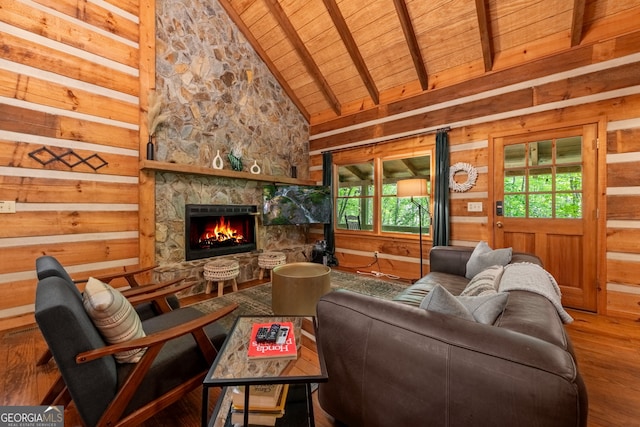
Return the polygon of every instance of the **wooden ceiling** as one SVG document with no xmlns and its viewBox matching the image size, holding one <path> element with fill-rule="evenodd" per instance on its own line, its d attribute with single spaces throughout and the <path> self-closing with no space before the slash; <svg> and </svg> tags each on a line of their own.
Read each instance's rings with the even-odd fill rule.
<svg viewBox="0 0 640 427">
<path fill-rule="evenodd" d="M 640 0 L 220 0 L 221 4 L 271 70 L 289 96 L 312 125 L 320 123 L 431 90 L 456 84 L 489 73 L 570 49 L 575 46 L 631 31 L 628 15 L 639 15 Z"/>
</svg>

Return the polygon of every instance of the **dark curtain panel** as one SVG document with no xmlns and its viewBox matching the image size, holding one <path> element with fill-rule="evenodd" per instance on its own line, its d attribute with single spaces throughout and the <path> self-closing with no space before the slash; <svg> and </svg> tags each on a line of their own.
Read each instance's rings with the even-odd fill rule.
<svg viewBox="0 0 640 427">
<path fill-rule="evenodd" d="M 338 266 L 337 258 L 335 256 L 335 241 L 333 221 L 333 214 L 330 221 L 330 222 L 324 225 L 324 238 L 326 242 L 326 247 L 327 265 L 332 266 Z M 323 152 L 323 185 L 330 186 L 333 200 L 333 184 L 332 161 L 332 152 Z"/>
<path fill-rule="evenodd" d="M 448 132 L 440 130 L 436 136 L 436 164 L 435 187 L 434 201 L 433 224 L 433 246 L 448 246 L 450 235 L 449 212 L 449 151 Z"/>
</svg>

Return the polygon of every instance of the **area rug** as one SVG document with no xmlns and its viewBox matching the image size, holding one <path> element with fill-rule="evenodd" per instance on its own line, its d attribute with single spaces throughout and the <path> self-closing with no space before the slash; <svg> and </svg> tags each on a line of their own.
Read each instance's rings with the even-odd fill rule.
<svg viewBox="0 0 640 427">
<path fill-rule="evenodd" d="M 209 313 L 236 302 L 240 307 L 219 322 L 229 329 L 238 315 L 250 315 L 273 314 L 271 307 L 271 283 L 266 283 L 228 294 L 191 305 L 193 307 L 205 313 Z M 331 290 L 343 289 L 383 299 L 390 300 L 399 293 L 406 288 L 406 284 L 398 283 L 379 279 L 368 276 L 332 270 L 331 275 Z"/>
</svg>

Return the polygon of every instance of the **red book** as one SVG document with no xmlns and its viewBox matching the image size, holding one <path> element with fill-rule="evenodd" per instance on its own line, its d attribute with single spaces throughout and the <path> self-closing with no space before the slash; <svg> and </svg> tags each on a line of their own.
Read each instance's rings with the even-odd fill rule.
<svg viewBox="0 0 640 427">
<path fill-rule="evenodd" d="M 297 359 L 297 352 L 294 329 L 292 322 L 280 322 L 280 329 L 289 328 L 286 337 L 280 339 L 277 343 L 271 342 L 266 342 L 258 343 L 256 337 L 259 329 L 262 327 L 270 328 L 273 323 L 256 323 L 252 325 L 252 328 L 248 353 L 248 359 L 276 359 L 293 360 Z"/>
</svg>

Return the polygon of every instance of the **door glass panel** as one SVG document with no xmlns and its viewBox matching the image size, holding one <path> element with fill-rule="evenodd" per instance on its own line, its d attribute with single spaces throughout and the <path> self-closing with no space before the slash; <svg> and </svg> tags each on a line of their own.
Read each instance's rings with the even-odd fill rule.
<svg viewBox="0 0 640 427">
<path fill-rule="evenodd" d="M 574 163 L 578 164 L 582 162 L 582 136 L 574 136 L 576 137 L 562 138 L 557 140 L 556 143 L 557 159 L 556 163 L 559 164 Z"/>
<path fill-rule="evenodd" d="M 552 211 L 552 194 L 529 194 L 529 206 L 528 213 L 530 218 L 553 218 Z"/>
<path fill-rule="evenodd" d="M 509 217 L 534 218 L 582 218 L 582 136 L 548 139 L 504 146 L 504 216 Z"/>
<path fill-rule="evenodd" d="M 557 193 L 556 196 L 556 218 L 582 218 L 582 213 L 581 209 L 582 207 L 582 193 Z"/>
<path fill-rule="evenodd" d="M 504 146 L 504 156 L 505 168 L 524 167 L 526 164 L 526 144 L 513 144 L 515 145 Z"/>
<path fill-rule="evenodd" d="M 504 206 L 504 217 L 518 217 L 525 218 L 527 210 L 526 203 L 526 194 L 515 194 L 511 195 L 505 195 Z"/>
<path fill-rule="evenodd" d="M 553 154 L 552 141 L 539 141 L 525 144 L 529 146 L 529 166 L 533 166 L 546 165 L 552 164 L 553 158 Z"/>
<path fill-rule="evenodd" d="M 570 166 L 568 167 L 558 167 L 556 174 L 556 191 L 571 191 L 582 190 L 582 166 Z"/>
<path fill-rule="evenodd" d="M 504 189 L 505 193 L 524 192 L 526 189 L 526 169 L 519 170 L 505 171 L 504 182 Z"/>
<path fill-rule="evenodd" d="M 548 192 L 552 191 L 553 183 L 553 176 L 551 168 L 539 168 L 530 170 L 529 189 L 530 192 Z"/>
</svg>

